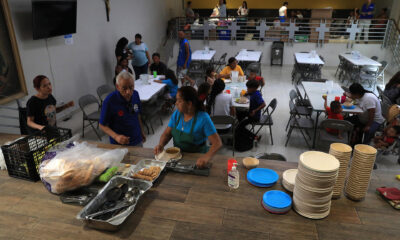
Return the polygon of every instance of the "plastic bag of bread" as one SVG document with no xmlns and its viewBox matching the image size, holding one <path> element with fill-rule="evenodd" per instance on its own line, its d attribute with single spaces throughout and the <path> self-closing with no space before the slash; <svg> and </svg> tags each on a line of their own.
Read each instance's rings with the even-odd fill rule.
<svg viewBox="0 0 400 240">
<path fill-rule="evenodd" d="M 45 160 L 41 163 L 39 171 L 41 179 L 46 187 L 50 192 L 58 194 L 91 184 L 95 178 L 99 176 L 105 169 L 113 165 L 120 163 L 128 151 L 127 149 L 118 149 L 110 150 L 99 148 L 86 142 L 79 143 L 75 142 L 73 144 L 69 144 L 64 148 L 58 148 L 53 151 L 49 151 L 44 158 Z"/>
</svg>

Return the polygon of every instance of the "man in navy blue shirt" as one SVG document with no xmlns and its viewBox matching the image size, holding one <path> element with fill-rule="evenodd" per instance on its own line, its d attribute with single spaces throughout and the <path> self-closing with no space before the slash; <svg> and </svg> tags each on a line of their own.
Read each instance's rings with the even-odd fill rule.
<svg viewBox="0 0 400 240">
<path fill-rule="evenodd" d="M 371 0 L 369 0 L 365 3 L 364 3 L 361 9 L 360 14 L 360 20 L 359 20 L 361 31 L 358 36 L 358 39 L 360 39 L 361 33 L 362 32 L 364 31 L 364 41 L 368 41 L 368 39 L 369 29 L 371 24 L 371 20 L 373 17 L 373 13 L 375 9 L 375 4 L 371 2 L 373 1 Z"/>
<path fill-rule="evenodd" d="M 178 32 L 179 42 L 179 52 L 177 60 L 177 76 L 182 82 L 182 84 L 184 84 L 184 80 L 187 76 L 187 72 L 191 61 L 191 49 L 189 43 L 189 41 L 185 38 L 185 34 L 182 30 Z"/>
<path fill-rule="evenodd" d="M 110 136 L 110 144 L 117 144 L 133 146 L 141 146 L 145 139 L 140 115 L 141 111 L 141 105 L 138 92 L 134 90 L 134 76 L 126 71 L 122 71 L 116 78 L 116 86 L 117 90 L 109 94 L 103 102 L 100 120 L 100 127 L 106 134 Z"/>
</svg>

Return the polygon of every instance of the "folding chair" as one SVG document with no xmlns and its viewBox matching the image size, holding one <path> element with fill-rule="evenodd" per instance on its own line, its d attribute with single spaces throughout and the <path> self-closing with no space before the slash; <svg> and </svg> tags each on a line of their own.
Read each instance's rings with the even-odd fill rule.
<svg viewBox="0 0 400 240">
<path fill-rule="evenodd" d="M 99 109 L 100 109 L 100 105 L 96 97 L 90 94 L 85 95 L 80 98 L 79 99 L 79 105 L 83 113 L 83 120 L 82 137 L 84 137 L 84 131 L 86 126 L 85 125 L 85 121 L 88 121 L 90 126 L 91 126 L 100 141 L 102 139 L 101 138 L 99 134 L 93 124 L 97 122 L 97 126 L 99 125 L 100 115 L 101 113 Z M 92 105 L 97 105 L 97 110 L 91 110 L 93 109 L 89 106 L 94 106 Z"/>
<path fill-rule="evenodd" d="M 266 107 L 261 116 L 259 121 L 257 122 L 252 123 L 252 131 L 254 131 L 255 126 L 259 126 L 258 130 L 255 133 L 256 136 L 264 126 L 269 126 L 270 135 L 271 141 L 271 145 L 273 145 L 273 141 L 272 128 L 273 122 L 272 115 L 274 112 L 277 106 L 277 100 L 275 97 L 274 100 L 273 98 L 267 107 Z"/>
<path fill-rule="evenodd" d="M 104 100 L 108 95 L 110 93 L 114 91 L 115 91 L 115 87 L 105 84 L 106 85 L 102 85 L 97 88 L 97 93 L 100 100 L 100 108 L 102 105 Z"/>
<path fill-rule="evenodd" d="M 330 119 L 326 119 L 321 122 L 319 132 L 319 140 L 332 143 L 333 142 L 338 142 L 343 143 L 350 144 L 351 137 L 353 130 L 353 124 L 345 120 Z M 342 132 L 341 133 L 342 139 L 338 137 L 340 136 L 331 134 L 326 131 L 326 128 L 334 129 Z"/>
<path fill-rule="evenodd" d="M 219 124 L 226 124 L 226 125 L 230 124 L 231 126 L 231 131 L 227 133 L 221 134 L 218 135 L 222 138 L 231 138 L 232 140 L 232 153 L 234 157 L 235 151 L 235 131 L 237 123 L 237 119 L 231 116 L 222 115 L 218 115 L 216 116 L 212 116 L 211 119 L 214 124 L 214 125 Z"/>
<path fill-rule="evenodd" d="M 288 125 L 290 126 L 287 136 L 287 141 L 286 139 L 285 147 L 286 147 L 288 143 L 292 133 L 293 129 L 299 129 L 308 147 L 311 148 L 310 144 L 308 143 L 307 138 L 305 134 L 306 133 L 311 141 L 311 137 L 307 131 L 308 130 L 313 130 L 314 128 L 314 122 L 312 119 L 303 117 L 297 112 L 297 109 L 295 105 L 292 101 L 289 101 L 290 115 L 290 120 Z M 303 130 L 306 132 L 304 134 Z"/>
</svg>

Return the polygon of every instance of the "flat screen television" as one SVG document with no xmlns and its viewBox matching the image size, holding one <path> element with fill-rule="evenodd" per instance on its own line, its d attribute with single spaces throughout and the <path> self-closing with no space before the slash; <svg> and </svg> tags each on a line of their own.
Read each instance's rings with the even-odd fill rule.
<svg viewBox="0 0 400 240">
<path fill-rule="evenodd" d="M 77 5 L 77 0 L 32 0 L 32 18 L 33 40 L 45 38 L 76 33 Z"/>
</svg>

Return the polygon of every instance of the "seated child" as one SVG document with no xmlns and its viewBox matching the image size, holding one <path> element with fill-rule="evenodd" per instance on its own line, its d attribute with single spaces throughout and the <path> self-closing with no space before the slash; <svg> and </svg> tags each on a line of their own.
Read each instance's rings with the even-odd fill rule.
<svg viewBox="0 0 400 240">
<path fill-rule="evenodd" d="M 382 136 L 378 136 L 374 137 L 374 147 L 378 149 L 384 149 L 392 145 L 400 135 L 400 126 L 390 126 L 384 130 L 384 134 Z"/>
<path fill-rule="evenodd" d="M 261 116 L 261 111 L 266 105 L 262 97 L 261 93 L 258 89 L 260 85 L 259 81 L 255 80 L 250 80 L 246 83 L 247 89 L 247 93 L 245 94 L 250 96 L 250 100 L 249 113 L 248 111 L 249 118 L 253 121 L 259 121 L 259 120 Z"/>
<path fill-rule="evenodd" d="M 342 114 L 341 114 L 343 110 L 341 105 L 340 102 L 337 101 L 333 101 L 330 103 L 330 107 L 327 106 L 327 98 L 324 94 L 323 98 L 324 100 L 324 106 L 329 119 L 345 120 L 344 119 L 344 118 Z M 339 138 L 342 138 L 341 133 L 339 130 L 335 129 L 326 128 L 326 131 L 331 134 L 336 135 L 338 135 Z"/>
<path fill-rule="evenodd" d="M 217 75 L 214 68 L 213 67 L 209 67 L 206 71 L 206 81 L 208 84 L 212 86 L 213 85 L 215 80 L 216 80 L 216 75 Z"/>
<path fill-rule="evenodd" d="M 250 71 L 248 78 L 248 80 L 255 80 L 259 81 L 261 87 L 263 87 L 265 85 L 265 81 L 263 77 L 261 76 L 257 76 L 257 73 L 254 71 Z"/>
<path fill-rule="evenodd" d="M 175 99 L 176 97 L 178 86 L 178 81 L 173 70 L 169 69 L 167 69 L 165 77 L 167 79 L 163 80 L 154 80 L 154 82 L 162 83 L 166 84 L 168 88 L 169 94 L 168 98 L 170 98 Z"/>
</svg>

